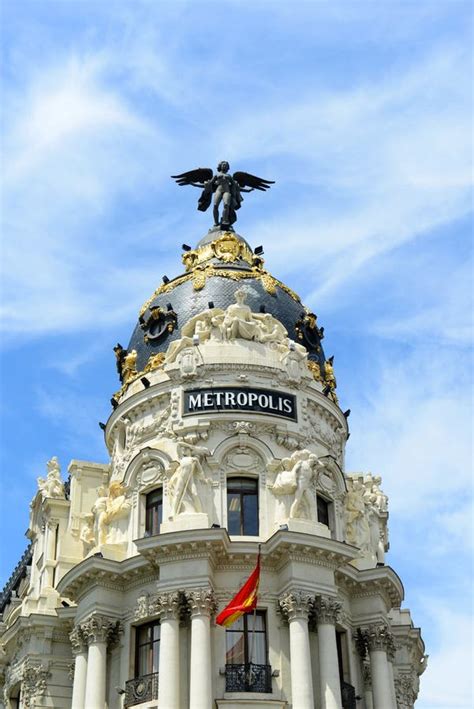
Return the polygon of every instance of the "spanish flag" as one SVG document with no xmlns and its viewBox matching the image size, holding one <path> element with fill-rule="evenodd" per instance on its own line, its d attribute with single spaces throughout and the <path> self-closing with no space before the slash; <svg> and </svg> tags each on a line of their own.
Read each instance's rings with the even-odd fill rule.
<svg viewBox="0 0 474 709">
<path fill-rule="evenodd" d="M 226 607 L 221 612 L 216 619 L 217 624 L 227 627 L 231 626 L 234 622 L 244 614 L 253 611 L 257 605 L 257 598 L 260 575 L 260 551 L 259 551 L 256 565 L 254 569 L 246 582 Z"/>
</svg>

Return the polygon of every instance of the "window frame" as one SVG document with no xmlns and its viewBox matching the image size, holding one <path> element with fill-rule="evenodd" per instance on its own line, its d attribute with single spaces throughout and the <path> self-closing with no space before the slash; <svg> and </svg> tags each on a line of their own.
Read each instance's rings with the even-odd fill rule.
<svg viewBox="0 0 474 709">
<path fill-rule="evenodd" d="M 225 658 L 226 662 L 225 664 L 232 665 L 250 664 L 249 656 L 251 647 L 253 630 L 248 628 L 248 619 L 254 616 L 254 612 L 250 613 L 246 613 L 242 616 L 244 628 L 240 631 L 232 630 L 232 625 L 230 628 L 226 628 L 226 639 L 225 650 L 226 654 Z M 228 633 L 243 633 L 244 639 L 244 663 L 227 662 L 227 641 Z M 264 649 L 265 663 L 257 663 L 253 662 L 252 664 L 258 664 L 269 665 L 269 659 L 268 631 L 267 624 L 267 613 L 266 609 L 256 609 L 255 616 L 263 618 L 263 630 L 255 630 L 255 633 L 264 636 Z"/>
<path fill-rule="evenodd" d="M 160 529 L 163 522 L 163 508 L 164 502 L 163 487 L 159 486 L 150 490 L 144 494 L 144 536 L 148 537 L 160 534 Z M 149 515 L 156 506 L 159 510 L 160 505 L 155 505 L 149 504 L 150 497 L 159 493 L 160 494 L 161 500 L 161 521 L 160 518 L 160 514 L 158 511 L 158 530 L 154 531 L 148 528 Z"/>
<path fill-rule="evenodd" d="M 230 536 L 243 536 L 258 537 L 260 533 L 260 506 L 259 479 L 257 476 L 245 475 L 229 475 L 226 479 L 226 503 L 227 529 Z M 245 495 L 256 498 L 256 533 L 252 534 L 245 531 L 244 498 Z M 239 532 L 234 532 L 230 530 L 229 506 L 229 494 L 235 495 L 239 493 L 240 509 L 240 517 Z M 238 490 L 232 491 L 232 483 L 236 481 L 241 481 L 251 483 L 254 487 L 254 491 L 244 492 Z"/>
<path fill-rule="evenodd" d="M 159 620 L 155 620 L 150 622 L 135 626 L 135 645 L 134 650 L 135 654 L 134 659 L 134 678 L 142 677 L 159 671 L 159 669 L 153 671 L 153 656 L 156 645 L 157 653 L 158 669 L 159 667 L 161 633 L 161 625 Z M 151 669 L 144 672 L 140 670 L 140 649 L 146 645 L 150 646 L 151 654 Z M 142 643 L 139 643 L 140 633 L 148 629 L 148 628 L 152 628 L 152 637 L 150 641 Z M 155 627 L 159 627 L 159 636 L 157 640 L 153 639 L 153 630 Z"/>
</svg>

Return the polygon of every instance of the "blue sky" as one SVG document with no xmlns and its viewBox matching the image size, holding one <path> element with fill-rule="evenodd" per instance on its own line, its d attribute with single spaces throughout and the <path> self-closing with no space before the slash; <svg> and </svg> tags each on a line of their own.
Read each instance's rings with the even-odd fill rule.
<svg viewBox="0 0 474 709">
<path fill-rule="evenodd" d="M 168 176 L 198 166 L 215 166 L 218 160 L 277 181 L 268 195 L 248 195 L 237 228 L 254 245 L 264 243 L 268 268 L 297 291 L 325 325 L 325 353 L 334 355 L 341 407 L 352 408 L 346 470 L 381 473 L 390 502 L 391 563 L 405 582 L 406 604 L 422 629 L 430 657 L 417 706 L 421 709 L 471 707 L 470 679 L 472 547 L 471 417 L 472 295 L 472 11 L 470 3 L 455 0 L 358 2 L 143 2 L 136 0 L 38 2 L 3 0 L 3 174 L 1 387 L 2 495 L 2 580 L 7 578 L 25 546 L 29 503 L 50 456 L 58 454 L 65 474 L 70 458 L 106 461 L 99 421 L 108 419 L 110 395 L 117 389 L 113 344 L 127 343 L 141 305 L 166 274 L 180 273 L 180 244 L 196 242 L 210 227 L 210 217 L 195 211 L 196 192 L 177 188 Z"/>
</svg>

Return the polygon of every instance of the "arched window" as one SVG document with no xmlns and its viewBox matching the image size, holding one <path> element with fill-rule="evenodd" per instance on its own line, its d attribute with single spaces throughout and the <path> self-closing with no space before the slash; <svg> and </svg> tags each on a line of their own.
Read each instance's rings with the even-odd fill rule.
<svg viewBox="0 0 474 709">
<path fill-rule="evenodd" d="M 145 526 L 145 535 L 150 536 L 158 534 L 162 523 L 163 515 L 163 493 L 162 488 L 154 490 L 146 495 Z"/>
<path fill-rule="evenodd" d="M 254 478 L 238 477 L 231 477 L 227 479 L 227 507 L 228 531 L 230 535 L 235 535 L 258 536 L 259 532 L 258 489 L 258 480 Z"/>
</svg>

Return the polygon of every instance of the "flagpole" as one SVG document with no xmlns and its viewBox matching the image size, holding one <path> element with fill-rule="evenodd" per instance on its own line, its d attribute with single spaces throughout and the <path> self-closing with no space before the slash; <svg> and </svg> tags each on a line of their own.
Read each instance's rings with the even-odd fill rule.
<svg viewBox="0 0 474 709">
<path fill-rule="evenodd" d="M 253 665 L 253 659 L 255 640 L 256 617 L 256 604 L 253 613 L 253 628 L 252 632 L 251 645 L 250 658 L 249 665 Z M 258 544 L 258 558 L 260 558 L 261 544 Z M 249 668 L 249 680 L 251 680 L 251 668 Z"/>
</svg>

